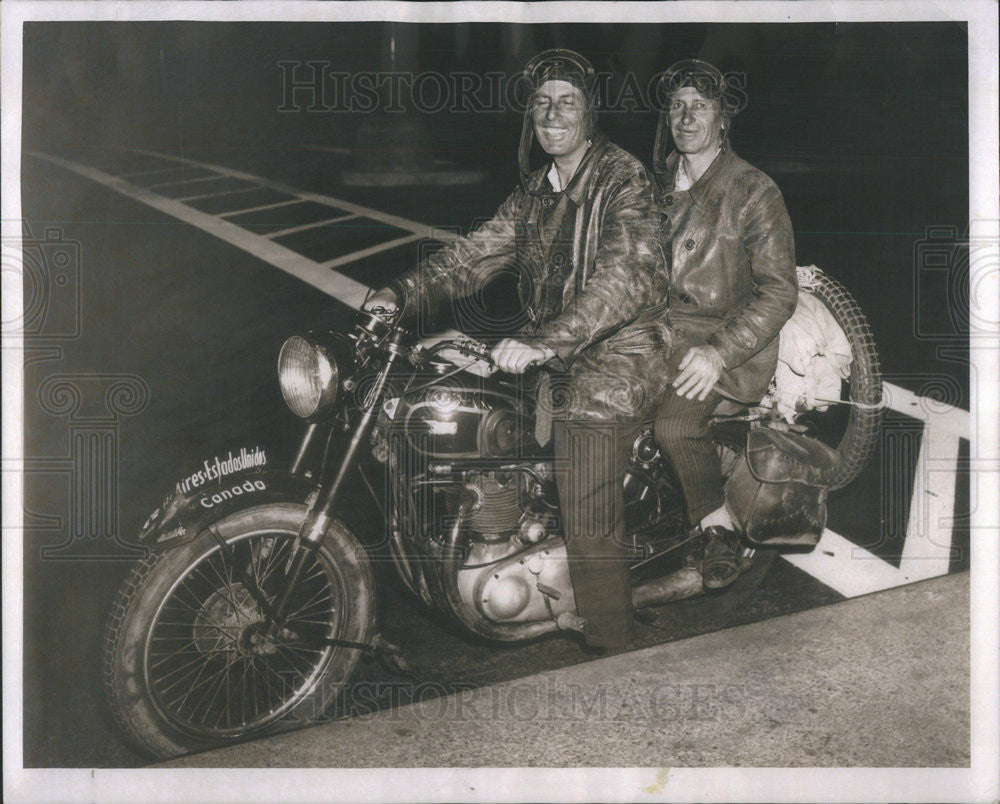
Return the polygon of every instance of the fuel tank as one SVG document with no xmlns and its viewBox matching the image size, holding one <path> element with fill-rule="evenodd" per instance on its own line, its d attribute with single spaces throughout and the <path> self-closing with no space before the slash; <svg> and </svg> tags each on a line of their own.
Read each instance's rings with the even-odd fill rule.
<svg viewBox="0 0 1000 804">
<path fill-rule="evenodd" d="M 410 455 L 418 460 L 448 461 L 458 459 L 517 459 L 537 455 L 542 451 L 535 440 L 533 411 L 535 398 L 534 383 L 524 384 L 460 373 L 423 388 L 432 378 L 412 383 L 417 389 L 385 403 L 394 407 L 390 416 L 392 422 L 390 430 L 394 438 L 403 440 Z"/>
</svg>

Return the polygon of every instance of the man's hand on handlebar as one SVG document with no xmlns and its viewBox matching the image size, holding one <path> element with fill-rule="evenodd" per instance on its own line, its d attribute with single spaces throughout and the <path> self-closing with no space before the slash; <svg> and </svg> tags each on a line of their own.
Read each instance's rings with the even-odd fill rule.
<svg viewBox="0 0 1000 804">
<path fill-rule="evenodd" d="M 362 309 L 368 312 L 374 312 L 376 308 L 380 308 L 390 315 L 395 313 L 398 307 L 399 301 L 397 294 L 389 288 L 383 288 L 371 295 L 364 303 Z"/>
<path fill-rule="evenodd" d="M 491 355 L 497 366 L 502 371 L 515 374 L 521 374 L 529 368 L 543 363 L 555 356 L 554 352 L 547 347 L 525 343 L 511 338 L 505 338 L 493 348 Z"/>
</svg>

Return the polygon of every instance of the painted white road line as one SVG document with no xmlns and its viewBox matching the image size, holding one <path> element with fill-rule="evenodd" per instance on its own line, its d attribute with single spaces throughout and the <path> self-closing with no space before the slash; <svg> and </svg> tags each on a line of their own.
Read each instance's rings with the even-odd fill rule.
<svg viewBox="0 0 1000 804">
<path fill-rule="evenodd" d="M 283 193 L 298 195 L 302 199 L 342 209 L 418 234 L 422 237 L 447 242 L 455 240 L 458 236 L 456 232 L 437 228 L 401 217 L 389 214 L 373 208 L 367 207 L 318 193 L 301 190 L 279 182 L 275 182 L 255 175 L 213 164 L 143 149 L 130 148 L 131 152 L 213 170 L 225 175 L 250 181 Z"/>
<path fill-rule="evenodd" d="M 783 558 L 846 597 L 853 597 L 899 586 L 923 577 L 908 577 L 905 572 L 831 530 L 825 530 L 817 546 L 812 552 L 803 554 L 783 554 Z"/>
<path fill-rule="evenodd" d="M 348 214 L 340 216 L 329 218 L 270 232 L 262 235 L 270 239 L 274 239 L 318 227 L 334 223 L 342 222 L 360 217 L 358 214 Z"/>
<path fill-rule="evenodd" d="M 971 418 L 968 412 L 932 399 L 922 398 L 897 386 L 890 386 L 890 402 L 894 410 L 902 409 L 909 415 L 916 415 L 924 421 L 920 450 L 915 470 L 914 485 L 900 570 L 915 577 L 935 577 L 947 572 L 951 554 L 951 535 L 955 509 L 956 477 L 961 439 L 971 440 Z"/>
<path fill-rule="evenodd" d="M 885 381 L 883 388 L 887 406 L 893 410 L 926 422 L 934 421 L 937 427 L 944 427 L 955 437 L 968 438 L 971 431 L 971 420 L 969 412 L 955 406 L 927 397 L 921 397 L 912 391 Z"/>
<path fill-rule="evenodd" d="M 233 217 L 242 214 L 248 214 L 260 211 L 268 210 L 296 204 L 303 203 L 303 199 L 299 198 L 296 198 L 287 200 L 245 208 L 218 213 L 218 217 L 223 218 Z"/>
<path fill-rule="evenodd" d="M 423 235 L 417 233 L 398 238 L 379 244 L 321 263 L 322 267 L 329 269 L 335 268 L 339 266 L 353 261 L 371 256 L 382 251 L 397 247 L 416 240 L 423 239 Z"/>
<path fill-rule="evenodd" d="M 127 173 L 116 174 L 118 178 L 132 178 L 142 176 L 154 175 L 160 173 L 176 172 L 179 169 L 175 166 L 168 166 L 170 167 L 165 167 L 126 172 Z"/>
<path fill-rule="evenodd" d="M 226 178 L 229 178 L 219 175 L 209 176 L 180 180 L 144 185 L 147 189 L 152 189 L 198 183 Z M 120 175 L 119 178 L 125 178 L 125 175 Z M 175 167 L 170 170 L 176 170 Z"/>
<path fill-rule="evenodd" d="M 213 171 L 217 175 L 250 182 L 254 187 L 169 199 L 100 170 L 59 157 L 32 151 L 27 152 L 61 165 L 117 191 L 160 209 L 175 209 L 171 214 L 186 222 L 201 221 L 193 224 L 206 231 L 217 232 L 223 223 L 245 233 L 247 238 L 266 241 L 285 252 L 280 264 L 272 262 L 275 267 L 294 266 L 293 275 L 302 278 L 308 275 L 314 279 L 303 279 L 351 306 L 358 307 L 370 290 L 364 285 L 334 272 L 339 279 L 318 280 L 319 271 L 328 271 L 386 250 L 423 238 L 445 241 L 454 240 L 458 234 L 370 208 L 317 193 L 303 191 L 288 185 L 225 167 L 143 149 L 129 148 L 130 152 Z M 222 219 L 240 214 L 304 202 L 311 201 L 354 216 L 369 218 L 412 233 L 406 236 L 318 263 L 281 247 L 270 238 L 227 223 Z M 200 199 L 249 192 L 262 187 L 295 197 L 289 200 L 210 215 L 186 206 L 186 202 Z M 265 260 L 264 254 L 274 254 L 270 247 L 262 244 L 250 245 L 239 242 L 231 230 L 225 240 Z M 330 291 L 331 287 L 344 288 L 342 296 Z M 287 254 L 295 254 L 297 262 L 290 262 Z M 176 213 L 181 209 L 187 210 L 184 215 Z M 158 198 L 159 204 L 151 203 Z"/>
<path fill-rule="evenodd" d="M 952 523 L 955 508 L 956 474 L 960 444 L 959 439 L 951 437 L 945 429 L 929 424 L 924 428 L 915 474 L 905 541 L 902 553 L 900 571 L 915 577 L 929 578 L 947 573 L 951 557 Z"/>
<path fill-rule="evenodd" d="M 185 203 L 190 201 L 229 195 L 236 195 L 266 189 L 260 186 L 252 186 L 254 187 L 232 188 L 216 191 L 189 196 L 180 197 L 171 199 L 178 202 Z"/>
<path fill-rule="evenodd" d="M 352 307 L 358 308 L 370 291 L 367 286 L 337 272 L 320 266 L 315 262 L 272 241 L 254 234 L 217 216 L 209 215 L 94 168 L 51 155 L 32 151 L 25 151 L 31 155 L 60 166 L 204 231 L 294 276 Z"/>
<path fill-rule="evenodd" d="M 914 393 L 891 383 L 884 383 L 884 394 L 889 408 L 923 422 L 918 456 L 915 465 L 906 534 L 898 568 L 834 532 L 826 529 L 814 551 L 807 554 L 785 554 L 783 558 L 848 598 L 946 574 L 951 560 L 953 526 L 960 440 L 971 438 L 971 420 L 968 411 Z"/>
</svg>

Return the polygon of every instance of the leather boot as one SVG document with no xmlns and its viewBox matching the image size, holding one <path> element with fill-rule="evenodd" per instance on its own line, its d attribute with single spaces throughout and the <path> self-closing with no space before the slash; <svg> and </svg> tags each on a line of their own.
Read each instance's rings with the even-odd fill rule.
<svg viewBox="0 0 1000 804">
<path fill-rule="evenodd" d="M 702 568 L 703 581 L 705 589 L 715 590 L 727 587 L 733 583 L 741 573 L 749 569 L 752 563 L 750 559 L 743 556 L 739 535 L 734 531 L 718 526 L 711 526 L 705 532 L 705 550 Z"/>
</svg>

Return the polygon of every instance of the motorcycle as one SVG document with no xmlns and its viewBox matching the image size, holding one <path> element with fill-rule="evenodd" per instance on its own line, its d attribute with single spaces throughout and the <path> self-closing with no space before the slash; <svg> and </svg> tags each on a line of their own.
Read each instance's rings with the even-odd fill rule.
<svg viewBox="0 0 1000 804">
<path fill-rule="evenodd" d="M 109 705 L 119 725 L 137 746 L 159 758 L 204 749 L 286 728 L 321 715 L 352 678 L 363 655 L 393 651 L 376 632 L 376 583 L 372 551 L 343 521 L 348 476 L 372 461 L 386 468 L 387 550 L 406 589 L 472 636 L 500 643 L 524 641 L 561 630 L 580 630 L 560 523 L 551 449 L 536 437 L 535 399 L 516 379 L 492 372 L 488 346 L 465 336 L 420 342 L 387 310 L 358 311 L 353 331 L 292 335 L 281 348 L 277 370 L 285 402 L 307 427 L 288 471 L 268 470 L 252 463 L 207 482 L 179 485 L 148 518 L 137 538 L 149 553 L 132 568 L 115 598 L 105 633 L 104 679 Z M 776 385 L 757 406 L 722 405 L 712 423 L 726 473 L 754 471 L 748 446 L 754 434 L 781 432 L 815 445 L 828 441 L 809 471 L 819 501 L 857 476 L 874 450 L 882 411 L 879 360 L 867 321 L 845 288 L 817 268 L 799 269 L 800 290 L 826 307 L 850 346 L 850 365 L 838 398 L 781 408 Z M 762 580 L 779 551 L 764 539 L 744 551 L 752 566 L 722 593 L 704 593 L 699 566 L 699 536 L 686 525 L 683 495 L 656 443 L 651 422 L 635 437 L 623 489 L 635 608 L 686 600 L 710 615 L 745 598 Z M 730 506 L 742 525 L 750 503 L 726 485 Z M 814 545 L 824 525 L 813 521 Z"/>
</svg>

